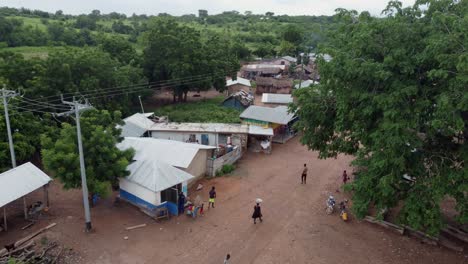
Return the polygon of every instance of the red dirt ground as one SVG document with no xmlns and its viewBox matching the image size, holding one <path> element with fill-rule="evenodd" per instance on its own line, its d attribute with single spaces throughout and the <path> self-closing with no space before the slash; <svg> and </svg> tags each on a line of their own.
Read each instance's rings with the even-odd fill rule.
<svg viewBox="0 0 468 264">
<path fill-rule="evenodd" d="M 90 234 L 84 233 L 80 191 L 61 191 L 59 184 L 53 184 L 51 192 L 51 207 L 48 218 L 25 231 L 16 230 L 24 224 L 19 222 L 11 233 L 0 232 L 0 245 L 13 241 L 51 222 L 58 222 L 57 226 L 46 233 L 47 237 L 60 241 L 82 256 L 72 263 L 221 263 L 227 252 L 231 254 L 232 263 L 252 264 L 281 263 L 370 263 L 374 264 L 395 263 L 441 263 L 460 264 L 468 262 L 468 256 L 455 253 L 446 249 L 420 244 L 417 240 L 395 234 L 370 224 L 353 219 L 345 224 L 340 220 L 338 214 L 326 215 L 324 211 L 326 197 L 329 192 L 333 192 L 338 201 L 344 198 L 343 193 L 334 193 L 340 184 L 340 176 L 343 169 L 349 169 L 350 157 L 342 156 L 337 159 L 317 160 L 317 153 L 308 151 L 296 138 L 284 145 L 274 145 L 272 155 L 247 153 L 239 163 L 234 175 L 203 181 L 204 190 L 191 194 L 192 198 L 199 193 L 206 200 L 210 185 L 216 186 L 218 196 L 216 208 L 207 210 L 204 217 L 194 219 L 184 216 L 174 217 L 168 221 L 155 222 L 130 205 L 113 206 L 113 199 L 100 201 L 99 205 L 92 209 L 94 232 Z M 263 198 L 262 211 L 265 222 L 254 225 L 250 218 L 256 197 Z M 304 163 L 309 165 L 308 185 L 300 185 L 300 173 Z M 125 227 L 146 223 L 147 227 L 125 232 Z"/>
</svg>

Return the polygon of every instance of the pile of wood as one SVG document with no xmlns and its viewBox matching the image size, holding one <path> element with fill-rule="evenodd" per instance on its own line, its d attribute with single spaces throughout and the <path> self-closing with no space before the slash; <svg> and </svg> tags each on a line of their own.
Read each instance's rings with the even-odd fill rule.
<svg viewBox="0 0 468 264">
<path fill-rule="evenodd" d="M 62 252 L 63 248 L 60 249 L 57 254 L 50 254 L 51 250 L 57 247 L 57 243 L 52 243 L 45 245 L 42 247 L 36 247 L 36 243 L 32 239 L 41 233 L 55 226 L 57 224 L 53 223 L 11 244 L 3 246 L 5 247 L 0 250 L 0 264 L 6 264 L 11 263 L 12 260 L 17 261 L 15 263 L 35 263 L 48 264 L 55 263 Z"/>
<path fill-rule="evenodd" d="M 0 264 L 17 263 L 26 263 L 45 264 L 49 264 L 56 263 L 61 253 L 63 248 L 59 249 L 58 253 L 52 254 L 51 250 L 57 247 L 57 243 L 51 243 L 39 249 L 35 248 L 36 244 L 34 241 L 31 241 L 18 248 L 12 249 L 0 257 Z"/>
</svg>

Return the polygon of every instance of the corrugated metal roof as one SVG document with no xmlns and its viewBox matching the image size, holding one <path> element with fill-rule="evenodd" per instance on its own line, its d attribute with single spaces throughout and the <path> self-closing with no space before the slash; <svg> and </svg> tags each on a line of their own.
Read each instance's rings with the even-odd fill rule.
<svg viewBox="0 0 468 264">
<path fill-rule="evenodd" d="M 319 84 L 317 82 L 313 83 L 315 82 L 312 80 L 305 80 L 307 81 L 303 81 L 300 86 L 300 88 L 306 88 L 313 84 Z M 295 87 L 297 89 L 299 89 L 299 84 L 296 84 Z"/>
<path fill-rule="evenodd" d="M 237 78 L 234 82 L 232 79 L 228 80 L 227 79 L 226 85 L 227 87 L 230 86 L 237 84 L 241 84 L 245 86 L 251 87 L 251 84 L 249 80 L 244 78 L 238 77 Z"/>
<path fill-rule="evenodd" d="M 232 94 L 223 101 L 223 103 L 232 98 L 234 98 L 238 100 L 244 107 L 248 107 L 248 106 L 253 104 L 254 102 L 254 96 L 242 90 L 240 91 Z"/>
<path fill-rule="evenodd" d="M 149 119 L 144 115 L 146 114 L 137 113 L 123 120 L 125 124 L 122 126 L 117 126 L 122 129 L 122 134 L 121 132 L 122 137 L 139 137 L 143 135 L 154 123 L 154 122 Z"/>
<path fill-rule="evenodd" d="M 176 168 L 166 163 L 160 161 L 154 160 L 139 160 L 141 161 L 136 161 L 130 164 L 127 168 L 130 172 L 130 175 L 126 177 L 126 180 L 130 181 L 139 185 L 149 190 L 154 192 L 158 192 L 169 188 L 173 186 L 185 182 L 195 177 L 182 170 Z"/>
<path fill-rule="evenodd" d="M 283 56 L 282 59 L 287 60 L 287 61 L 296 63 L 297 61 L 297 59 L 293 57 L 289 56 Z"/>
<path fill-rule="evenodd" d="M 40 188 L 50 182 L 51 178 L 33 164 L 29 162 L 7 171 L 0 174 L 0 207 L 1 207 L 22 197 Z"/>
<path fill-rule="evenodd" d="M 294 117 L 294 114 L 288 113 L 288 108 L 285 106 L 278 106 L 274 108 L 269 107 L 255 106 L 251 106 L 245 110 L 239 117 L 244 118 L 256 120 L 285 125 L 291 121 Z"/>
<path fill-rule="evenodd" d="M 274 134 L 273 129 L 271 128 L 265 128 L 258 126 L 250 125 L 249 128 L 249 134 L 252 135 L 256 135 L 273 136 Z"/>
<path fill-rule="evenodd" d="M 293 102 L 293 99 L 291 95 L 289 94 L 277 94 L 267 93 L 263 93 L 262 98 L 262 103 L 267 103 L 284 104 L 288 104 Z"/>
<path fill-rule="evenodd" d="M 168 131 L 191 132 L 202 132 L 217 133 L 221 133 L 248 134 L 248 125 L 240 124 L 213 123 L 155 123 L 150 130 L 153 131 Z"/>
<path fill-rule="evenodd" d="M 150 160 L 148 161 L 156 160 L 161 161 L 176 167 L 183 168 L 188 168 L 196 155 L 200 149 L 215 149 L 216 147 L 187 143 L 176 141 L 160 139 L 150 138 L 127 137 L 116 146 L 121 150 L 125 150 L 131 148 L 135 150 L 134 160 L 138 161 L 145 160 Z"/>
</svg>

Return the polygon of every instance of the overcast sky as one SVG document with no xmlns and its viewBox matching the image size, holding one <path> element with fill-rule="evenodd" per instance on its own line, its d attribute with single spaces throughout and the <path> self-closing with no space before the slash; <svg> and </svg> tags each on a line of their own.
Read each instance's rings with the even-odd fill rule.
<svg viewBox="0 0 468 264">
<path fill-rule="evenodd" d="M 209 14 L 214 14 L 234 10 L 241 12 L 250 11 L 257 14 L 263 14 L 268 11 L 274 12 L 276 14 L 299 15 L 333 15 L 336 8 L 340 8 L 353 9 L 359 11 L 367 10 L 373 15 L 379 15 L 381 11 L 385 8 L 389 0 L 228 0 L 168 0 L 164 1 L 158 0 L 0 0 L 0 6 L 17 7 L 23 7 L 31 9 L 38 9 L 51 12 L 61 9 L 68 14 L 73 14 L 90 13 L 91 10 L 97 9 L 104 13 L 116 12 L 123 13 L 130 15 L 134 13 L 139 14 L 148 14 L 168 13 L 172 15 L 197 14 L 199 9 L 204 9 L 208 10 Z M 416 1 L 412 0 L 401 0 L 404 6 L 411 5 Z"/>
</svg>

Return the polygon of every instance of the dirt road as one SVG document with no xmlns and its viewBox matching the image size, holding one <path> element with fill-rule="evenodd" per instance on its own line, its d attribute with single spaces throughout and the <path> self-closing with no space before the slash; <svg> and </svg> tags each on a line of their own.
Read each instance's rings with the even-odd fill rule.
<svg viewBox="0 0 468 264">
<path fill-rule="evenodd" d="M 317 160 L 317 153 L 307 151 L 296 138 L 284 145 L 275 145 L 271 155 L 248 153 L 239 163 L 235 175 L 204 182 L 205 187 L 200 193 L 206 201 L 210 185 L 215 185 L 218 193 L 216 208 L 207 210 L 205 216 L 194 219 L 182 216 L 160 223 L 153 222 L 134 208 L 125 204 L 115 208 L 110 201 L 104 201 L 91 212 L 96 233 L 84 234 L 81 214 L 79 192 L 72 199 L 51 201 L 66 216 L 53 219 L 60 224 L 48 236 L 60 240 L 81 253 L 84 263 L 221 263 L 226 253 L 232 254 L 232 263 L 253 264 L 280 263 L 370 263 L 374 264 L 395 263 L 467 263 L 468 257 L 443 249 L 421 244 L 416 240 L 394 234 L 369 224 L 354 220 L 344 224 L 336 214 L 329 216 L 324 213 L 326 195 L 332 191 L 339 201 L 344 197 L 342 193 L 334 193 L 340 183 L 340 176 L 343 169 L 347 169 L 351 158 L 345 157 L 327 160 Z M 250 217 L 257 197 L 263 198 L 262 210 L 264 221 L 255 225 Z M 308 185 L 300 185 L 300 173 L 304 163 L 309 165 Z M 125 226 L 147 223 L 147 227 L 124 232 Z"/>
</svg>

